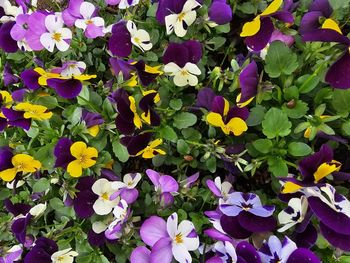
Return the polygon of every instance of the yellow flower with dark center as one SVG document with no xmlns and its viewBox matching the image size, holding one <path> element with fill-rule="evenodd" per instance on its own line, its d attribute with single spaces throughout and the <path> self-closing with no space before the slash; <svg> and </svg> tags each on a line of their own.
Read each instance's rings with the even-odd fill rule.
<svg viewBox="0 0 350 263">
<path fill-rule="evenodd" d="M 71 145 L 70 150 L 72 156 L 76 158 L 77 159 L 73 161 L 68 164 L 67 168 L 67 172 L 73 177 L 80 177 L 82 174 L 82 169 L 84 169 L 88 168 L 92 166 L 96 163 L 96 159 L 92 159 L 98 157 L 98 153 L 96 148 L 92 147 L 87 147 L 87 145 L 83 142 L 75 142 L 75 143 Z"/>
<path fill-rule="evenodd" d="M 9 182 L 13 180 L 18 172 L 28 173 L 32 173 L 37 171 L 37 170 L 41 168 L 41 163 L 30 156 L 26 154 L 18 154 L 14 156 L 13 156 L 11 161 L 14 168 L 10 168 L 0 172 L 0 178 L 1 178 L 5 181 Z"/>
<path fill-rule="evenodd" d="M 24 111 L 24 118 L 29 119 L 39 120 L 43 120 L 50 119 L 52 116 L 52 112 L 48 111 L 48 110 L 45 106 L 32 104 L 27 102 L 23 102 L 25 103 L 20 103 L 15 106 L 15 109 L 20 111 Z"/>
<path fill-rule="evenodd" d="M 137 153 L 136 156 L 138 156 L 142 155 L 143 158 L 148 159 L 152 158 L 157 154 L 165 155 L 166 153 L 165 151 L 155 148 L 162 144 L 162 139 L 157 139 L 149 143 L 149 145 L 144 149 Z"/>
</svg>

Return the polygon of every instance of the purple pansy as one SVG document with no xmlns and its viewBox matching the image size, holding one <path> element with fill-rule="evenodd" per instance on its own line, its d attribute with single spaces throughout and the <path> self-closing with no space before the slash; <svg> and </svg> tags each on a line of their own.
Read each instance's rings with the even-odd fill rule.
<svg viewBox="0 0 350 263">
<path fill-rule="evenodd" d="M 112 182 L 111 186 L 113 190 L 114 190 L 118 191 L 110 197 L 114 200 L 119 195 L 121 199 L 125 200 L 127 204 L 131 204 L 135 202 L 138 197 L 139 193 L 137 189 L 136 188 L 137 183 L 141 180 L 141 174 L 139 173 L 129 173 L 125 175 L 124 174 L 123 181 L 116 181 Z"/>
<path fill-rule="evenodd" d="M 35 90 L 40 88 L 40 86 L 38 82 L 38 80 L 40 76 L 41 75 L 34 70 L 32 69 L 26 69 L 28 70 L 24 70 L 20 75 L 21 79 L 22 79 L 24 84 L 27 88 L 31 90 Z"/>
<path fill-rule="evenodd" d="M 32 262 L 39 263 L 45 263 L 52 262 L 51 257 L 51 255 L 58 251 L 58 247 L 56 243 L 52 240 L 44 237 L 40 237 L 35 241 L 34 245 L 24 258 L 24 263 L 34 263 Z"/>
<path fill-rule="evenodd" d="M 211 192 L 217 197 L 219 198 L 223 198 L 225 201 L 229 196 L 230 198 L 230 194 L 234 191 L 231 183 L 226 181 L 222 182 L 220 177 L 216 177 L 214 180 L 214 181 L 210 179 L 207 180 L 206 183 Z"/>
<path fill-rule="evenodd" d="M 88 131 L 91 136 L 96 137 L 100 130 L 99 125 L 101 125 L 105 122 L 103 118 L 100 113 L 91 112 L 85 109 L 82 110 L 82 115 L 81 120 L 85 122 L 86 127 Z"/>
<path fill-rule="evenodd" d="M 300 23 L 299 32 L 302 34 L 315 30 L 321 27 L 320 20 L 320 18 L 330 18 L 330 17 L 333 12 L 333 10 L 328 0 L 313 0 L 313 1 L 310 6 L 308 11 L 302 18 Z"/>
<path fill-rule="evenodd" d="M 227 0 L 213 0 L 212 3 L 209 8 L 208 11 L 209 20 L 213 22 L 218 25 L 223 25 L 229 23 L 232 19 L 232 10 L 231 6 L 227 3 Z"/>
<path fill-rule="evenodd" d="M 108 45 L 109 49 L 113 55 L 121 57 L 128 57 L 131 53 L 132 49 L 131 36 L 129 30 L 128 32 L 127 25 L 126 27 L 127 22 L 122 20 L 117 23 L 117 24 L 113 25 L 112 30 L 112 34 L 109 40 Z"/>
<path fill-rule="evenodd" d="M 10 33 L 12 29 L 16 22 L 10 21 L 0 25 L 0 48 L 4 50 L 5 52 L 10 53 L 15 53 L 18 49 L 17 41 L 16 41 L 12 38 Z"/>
<path fill-rule="evenodd" d="M 19 78 L 17 76 L 13 75 L 12 68 L 11 70 L 11 65 L 7 62 L 6 61 L 4 68 L 3 77 L 4 85 L 6 86 L 14 84 L 19 82 Z"/>
<path fill-rule="evenodd" d="M 240 94 L 238 95 L 236 100 L 237 102 L 237 106 L 239 107 L 243 107 L 249 104 L 256 95 L 259 82 L 259 78 L 258 69 L 256 62 L 254 60 L 244 68 L 241 72 L 239 76 L 239 82 L 241 90 Z"/>
<path fill-rule="evenodd" d="M 69 138 L 60 138 L 56 144 L 55 148 L 54 149 L 54 155 L 56 158 L 55 167 L 60 167 L 64 169 L 67 169 L 68 164 L 74 160 L 75 158 L 71 155 L 70 148 L 73 143 Z"/>
<path fill-rule="evenodd" d="M 2 113 L 3 113 L 7 120 L 7 124 L 11 126 L 15 126 L 21 128 L 22 128 L 25 130 L 29 130 L 31 125 L 31 119 L 28 119 L 24 118 L 24 112 L 20 111 L 17 111 L 10 108 L 7 108 L 3 107 L 2 109 Z"/>
<path fill-rule="evenodd" d="M 152 182 L 155 188 L 155 190 L 159 196 L 159 200 L 162 205 L 165 206 L 171 205 L 174 201 L 174 197 L 173 196 L 177 193 L 179 186 L 176 180 L 172 177 L 168 175 L 162 175 L 159 173 L 151 169 L 147 169 L 146 172 L 147 175 Z"/>
</svg>

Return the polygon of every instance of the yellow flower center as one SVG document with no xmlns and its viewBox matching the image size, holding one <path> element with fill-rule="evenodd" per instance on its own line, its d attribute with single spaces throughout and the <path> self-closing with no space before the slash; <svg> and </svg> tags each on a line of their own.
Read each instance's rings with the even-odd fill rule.
<svg viewBox="0 0 350 263">
<path fill-rule="evenodd" d="M 109 200 L 109 196 L 108 193 L 103 193 L 101 196 L 101 198 L 105 200 Z"/>
<path fill-rule="evenodd" d="M 140 44 L 141 42 L 141 40 L 137 37 L 135 37 L 134 40 L 137 44 Z"/>
<path fill-rule="evenodd" d="M 187 70 L 183 69 L 182 71 L 181 69 L 181 75 L 184 76 L 188 76 L 189 74 Z"/>
<path fill-rule="evenodd" d="M 184 18 L 186 14 L 182 12 L 182 14 L 181 12 L 178 16 L 178 21 L 181 21 L 179 22 L 183 21 Z"/>
<path fill-rule="evenodd" d="M 63 262 L 65 258 L 64 256 L 59 256 L 57 259 L 58 262 Z"/>
<path fill-rule="evenodd" d="M 57 32 L 52 35 L 52 39 L 53 39 L 58 42 L 61 40 L 62 36 L 62 34 Z"/>
<path fill-rule="evenodd" d="M 78 159 L 81 164 L 85 163 L 89 158 L 84 154 L 83 154 L 78 158 L 80 159 Z"/>
<path fill-rule="evenodd" d="M 176 235 L 174 241 L 178 244 L 180 244 L 184 242 L 183 239 L 182 234 L 180 233 Z"/>
<path fill-rule="evenodd" d="M 90 19 L 85 21 L 86 25 L 94 24 L 92 23 L 94 22 Z"/>
</svg>

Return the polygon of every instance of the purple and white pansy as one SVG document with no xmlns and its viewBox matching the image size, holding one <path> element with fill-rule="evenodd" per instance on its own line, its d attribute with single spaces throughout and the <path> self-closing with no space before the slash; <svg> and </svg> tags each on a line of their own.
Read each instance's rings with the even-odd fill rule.
<svg viewBox="0 0 350 263">
<path fill-rule="evenodd" d="M 122 183 L 121 181 L 116 181 L 112 182 L 111 187 L 112 185 L 112 189 L 116 191 L 111 197 L 111 199 L 116 199 L 119 195 L 121 199 L 125 200 L 128 204 L 132 204 L 138 197 L 138 191 L 136 187 L 138 183 L 141 179 L 141 174 L 139 173 L 129 173 L 125 175 L 124 175 Z"/>
</svg>

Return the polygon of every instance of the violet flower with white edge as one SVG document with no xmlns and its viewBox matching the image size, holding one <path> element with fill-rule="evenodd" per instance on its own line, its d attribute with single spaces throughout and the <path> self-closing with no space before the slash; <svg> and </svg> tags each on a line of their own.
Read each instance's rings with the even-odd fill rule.
<svg viewBox="0 0 350 263">
<path fill-rule="evenodd" d="M 113 211 L 114 219 L 109 225 L 105 231 L 105 235 L 107 239 L 112 240 L 118 239 L 122 236 L 123 226 L 124 224 L 127 220 L 130 214 L 130 208 L 129 208 L 127 203 L 125 200 L 121 199 L 117 206 L 115 206 Z"/>
<path fill-rule="evenodd" d="M 185 36 L 187 32 L 187 28 L 193 24 L 196 19 L 197 13 L 196 14 L 196 9 L 200 8 L 201 4 L 194 0 L 187 0 L 185 3 L 181 12 L 177 14 L 176 13 L 172 14 L 169 15 L 165 17 L 165 22 L 167 33 L 169 36 L 173 31 L 179 37 L 183 37 Z"/>
<path fill-rule="evenodd" d="M 45 33 L 40 36 L 40 41 L 41 43 L 48 51 L 53 52 L 55 47 L 56 46 L 58 50 L 63 52 L 68 50 L 69 48 L 70 42 L 72 38 L 72 33 L 70 29 L 62 27 L 65 25 L 64 24 L 61 13 L 57 13 L 54 15 L 48 15 L 45 19 L 45 26 L 48 32 Z"/>
<path fill-rule="evenodd" d="M 111 195 L 116 191 L 112 188 L 112 182 L 111 182 L 106 179 L 103 178 L 98 180 L 92 185 L 92 190 L 97 196 L 98 194 L 98 198 L 94 203 L 93 208 L 96 214 L 101 215 L 106 215 L 110 213 L 114 207 L 118 204 L 119 200 L 118 199 L 110 200 Z"/>
<path fill-rule="evenodd" d="M 208 187 L 213 194 L 217 197 L 222 198 L 225 200 L 228 198 L 230 193 L 233 192 L 233 187 L 231 183 L 226 181 L 222 182 L 220 177 L 217 177 L 213 180 L 215 181 L 208 179 L 206 182 Z"/>
<path fill-rule="evenodd" d="M 168 175 L 162 175 L 159 173 L 151 169 L 147 169 L 146 172 L 147 175 L 154 185 L 155 186 L 155 190 L 160 196 L 160 201 L 163 206 L 167 206 L 173 203 L 174 202 L 174 198 L 173 196 L 179 194 L 177 193 L 179 186 L 176 180 L 172 177 Z"/>
<path fill-rule="evenodd" d="M 104 31 L 103 33 L 105 23 L 104 19 L 101 17 L 96 16 L 95 14 L 97 10 L 95 6 L 91 3 L 87 2 L 83 2 L 80 6 L 79 10 L 82 18 L 78 18 L 75 22 L 75 26 L 83 30 L 87 38 L 92 38 L 92 39 L 97 37 L 104 36 Z"/>
<path fill-rule="evenodd" d="M 125 175 L 124 174 L 123 182 L 119 181 L 115 181 L 111 183 L 111 185 L 112 189 L 116 191 L 111 197 L 111 201 L 119 196 L 129 204 L 131 204 L 137 200 L 139 194 L 137 189 L 135 189 L 137 184 L 141 179 L 141 174 L 139 173 L 129 173 Z"/>
<path fill-rule="evenodd" d="M 141 29 L 137 29 L 137 28 L 134 22 L 128 20 L 126 26 L 131 36 L 131 40 L 132 44 L 133 44 L 142 50 L 143 52 L 146 51 L 150 50 L 152 47 L 153 46 L 150 40 L 150 36 L 146 30 Z"/>
<path fill-rule="evenodd" d="M 308 210 L 308 202 L 306 197 L 302 196 L 301 198 L 294 198 L 290 199 L 288 203 L 288 207 L 279 213 L 278 218 L 279 223 L 284 226 L 278 229 L 278 232 L 283 232 L 296 225 L 297 224 L 302 222 L 305 218 L 306 214 Z"/>
<path fill-rule="evenodd" d="M 143 241 L 152 248 L 150 255 L 150 263 L 155 263 L 159 262 L 166 263 L 171 263 L 174 257 L 177 262 L 184 263 L 192 262 L 192 258 L 189 252 L 197 250 L 199 246 L 199 239 L 196 233 L 193 223 L 187 220 L 183 220 L 178 226 L 178 218 L 177 213 L 174 213 L 168 217 L 167 222 L 159 216 L 153 216 L 147 219 L 141 226 L 140 234 Z M 131 261 L 131 263 L 137 263 L 141 261 Z"/>
</svg>

